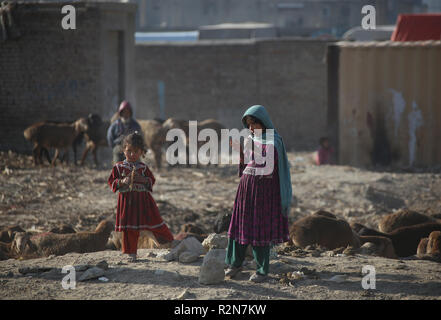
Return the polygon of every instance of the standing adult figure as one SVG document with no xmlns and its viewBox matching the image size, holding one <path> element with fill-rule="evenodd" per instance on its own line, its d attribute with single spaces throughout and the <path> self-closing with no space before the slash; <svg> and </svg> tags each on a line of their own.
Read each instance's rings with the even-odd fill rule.
<svg viewBox="0 0 441 320">
<path fill-rule="evenodd" d="M 282 137 L 277 133 L 266 109 L 260 105 L 255 105 L 246 110 L 242 118 L 244 127 L 249 129 L 251 133 L 245 144 L 245 149 L 237 143 L 232 142 L 233 148 L 240 149 L 240 157 L 239 172 L 240 180 L 236 195 L 235 201 L 228 233 L 228 243 L 226 259 L 227 269 L 226 276 L 233 277 L 240 271 L 244 260 L 247 246 L 251 244 L 257 267 L 256 273 L 250 276 L 250 281 L 259 282 L 266 280 L 269 269 L 269 258 L 271 245 L 288 241 L 289 237 L 288 215 L 292 198 L 292 188 L 288 161 Z M 258 157 L 266 157 L 265 163 L 259 163 Z M 247 147 L 251 143 L 254 148 Z M 273 129 L 272 135 L 268 129 Z M 272 161 L 271 166 L 268 161 Z"/>
<path fill-rule="evenodd" d="M 118 110 L 119 118 L 110 125 L 107 132 L 107 137 L 108 145 L 112 148 L 113 152 L 113 164 L 118 162 L 124 160 L 124 154 L 122 148 L 122 142 L 125 136 L 136 131 L 141 132 L 141 128 L 139 124 L 133 117 L 133 111 L 131 106 L 128 101 L 122 101 L 120 105 Z"/>
</svg>

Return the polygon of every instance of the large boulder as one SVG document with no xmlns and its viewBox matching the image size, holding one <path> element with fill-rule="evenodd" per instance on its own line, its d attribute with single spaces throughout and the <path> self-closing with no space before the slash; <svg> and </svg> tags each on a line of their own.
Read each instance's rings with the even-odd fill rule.
<svg viewBox="0 0 441 320">
<path fill-rule="evenodd" d="M 226 249 L 228 245 L 228 239 L 227 235 L 223 234 L 220 234 L 212 233 L 202 242 L 202 246 L 208 251 L 212 249 Z"/>
<path fill-rule="evenodd" d="M 211 249 L 205 256 L 201 268 L 200 267 L 199 283 L 204 284 L 218 284 L 223 282 L 225 277 L 225 270 L 224 272 L 226 251 L 225 249 Z"/>
<path fill-rule="evenodd" d="M 199 257 L 201 255 L 205 253 L 205 251 L 201 243 L 194 237 L 188 237 L 182 241 L 167 254 L 163 256 L 165 260 L 169 261 L 178 260 L 181 254 L 184 252 L 188 251 Z"/>
</svg>

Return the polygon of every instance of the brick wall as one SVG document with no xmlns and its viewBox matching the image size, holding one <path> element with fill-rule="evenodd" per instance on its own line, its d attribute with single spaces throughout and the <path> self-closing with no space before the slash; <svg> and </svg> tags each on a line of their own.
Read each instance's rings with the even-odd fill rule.
<svg viewBox="0 0 441 320">
<path fill-rule="evenodd" d="M 323 41 L 289 39 L 247 40 L 201 41 L 197 43 L 175 44 L 144 44 L 136 45 L 136 65 L 135 76 L 136 82 L 137 118 L 173 117 L 185 119 L 200 120 L 208 118 L 216 118 L 230 128 L 236 127 L 241 128 L 240 119 L 246 108 L 254 104 L 262 104 L 268 109 L 275 125 L 288 147 L 298 149 L 310 149 L 316 147 L 320 136 L 327 134 L 327 73 L 326 64 L 324 60 L 327 42 Z"/>
<path fill-rule="evenodd" d="M 114 68 L 113 64 L 103 61 L 111 60 L 116 53 L 108 50 L 109 42 L 105 36 L 112 30 L 105 26 L 108 12 L 120 11 L 112 17 L 114 24 L 123 21 L 123 26 L 118 27 L 122 32 L 126 31 L 129 35 L 127 42 L 132 44 L 131 51 L 124 50 L 125 59 L 133 61 L 133 31 L 130 27 L 131 23 L 134 30 L 134 5 L 75 2 L 76 14 L 76 30 L 65 30 L 60 26 L 63 15 L 60 8 L 67 3 L 19 3 L 14 11 L 14 18 L 22 36 L 15 40 L 10 39 L 0 44 L 0 150 L 31 151 L 32 145 L 23 138 L 23 130 L 31 124 L 41 120 L 70 121 L 94 112 L 106 117 L 114 111 L 116 105 L 109 105 L 109 95 L 114 94 L 108 92 L 109 84 L 103 81 L 103 74 L 110 73 L 109 68 Z M 130 65 L 123 62 L 125 74 L 120 79 L 131 79 Z M 128 89 L 126 95 L 130 95 Z"/>
</svg>

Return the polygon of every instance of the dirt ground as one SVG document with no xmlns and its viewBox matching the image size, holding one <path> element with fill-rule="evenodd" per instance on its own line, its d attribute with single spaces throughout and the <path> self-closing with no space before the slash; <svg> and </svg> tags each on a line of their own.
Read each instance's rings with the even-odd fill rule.
<svg viewBox="0 0 441 320">
<path fill-rule="evenodd" d="M 190 264 L 167 262 L 158 256 L 162 250 L 142 249 L 139 253 L 140 261 L 136 263 L 126 262 L 119 251 L 106 250 L 101 252 L 83 254 L 71 253 L 63 256 L 24 260 L 0 260 L 0 299 L 177 299 L 181 294 L 187 299 L 417 299 L 441 299 L 441 284 L 440 263 L 409 259 L 395 260 L 357 254 L 349 256 L 324 252 L 319 254 L 306 250 L 303 255 L 274 255 L 271 264 L 269 280 L 261 284 L 247 282 L 252 270 L 251 266 L 236 278 L 217 285 L 202 285 L 197 282 L 202 259 Z M 324 209 L 344 218 L 350 222 L 354 221 L 376 228 L 382 216 L 404 207 L 441 218 L 441 176 L 439 168 L 431 170 L 377 169 L 362 169 L 345 166 L 315 166 L 310 162 L 311 155 L 305 152 L 299 153 L 289 152 L 295 201 L 289 217 L 292 222 L 319 209 Z M 93 230 L 101 219 L 115 218 L 117 197 L 106 184 L 111 168 L 110 164 L 101 164 L 97 169 L 89 164 L 84 167 L 66 165 L 34 167 L 30 156 L 1 152 L 0 157 L 0 209 L 1 225 L 19 225 L 26 230 L 47 231 L 61 223 L 71 224 L 77 231 Z M 153 194 L 162 215 L 173 233 L 177 233 L 183 223 L 191 222 L 211 233 L 217 214 L 231 212 L 239 179 L 235 165 L 203 167 L 166 167 L 159 171 L 152 169 L 157 180 Z M 109 281 L 91 280 L 76 283 L 76 289 L 63 289 L 61 267 L 68 265 L 93 265 L 104 259 L 110 266 L 104 275 Z M 373 265 L 376 271 L 376 289 L 364 290 L 361 284 L 363 276 L 361 270 L 364 265 Z M 304 273 L 297 279 L 286 281 L 283 274 L 298 271 Z M 43 268 L 34 272 L 20 272 L 25 267 Z M 335 275 L 343 282 L 331 281 Z M 149 154 L 147 164 L 154 163 Z"/>
</svg>

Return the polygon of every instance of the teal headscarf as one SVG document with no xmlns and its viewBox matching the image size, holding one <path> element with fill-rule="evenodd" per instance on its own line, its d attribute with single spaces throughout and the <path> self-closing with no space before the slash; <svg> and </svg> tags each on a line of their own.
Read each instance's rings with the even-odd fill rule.
<svg viewBox="0 0 441 320">
<path fill-rule="evenodd" d="M 288 216 L 289 211 L 292 199 L 292 189 L 290 171 L 290 167 L 282 137 L 277 133 L 266 109 L 260 105 L 254 105 L 246 110 L 242 118 L 242 122 L 245 128 L 247 128 L 245 120 L 245 116 L 253 116 L 261 121 L 267 129 L 274 129 L 274 141 L 266 140 L 265 134 L 260 137 L 253 136 L 252 140 L 265 144 L 270 143 L 275 145 L 278 155 L 278 166 L 280 189 L 282 209 L 282 213 L 285 217 Z"/>
</svg>

